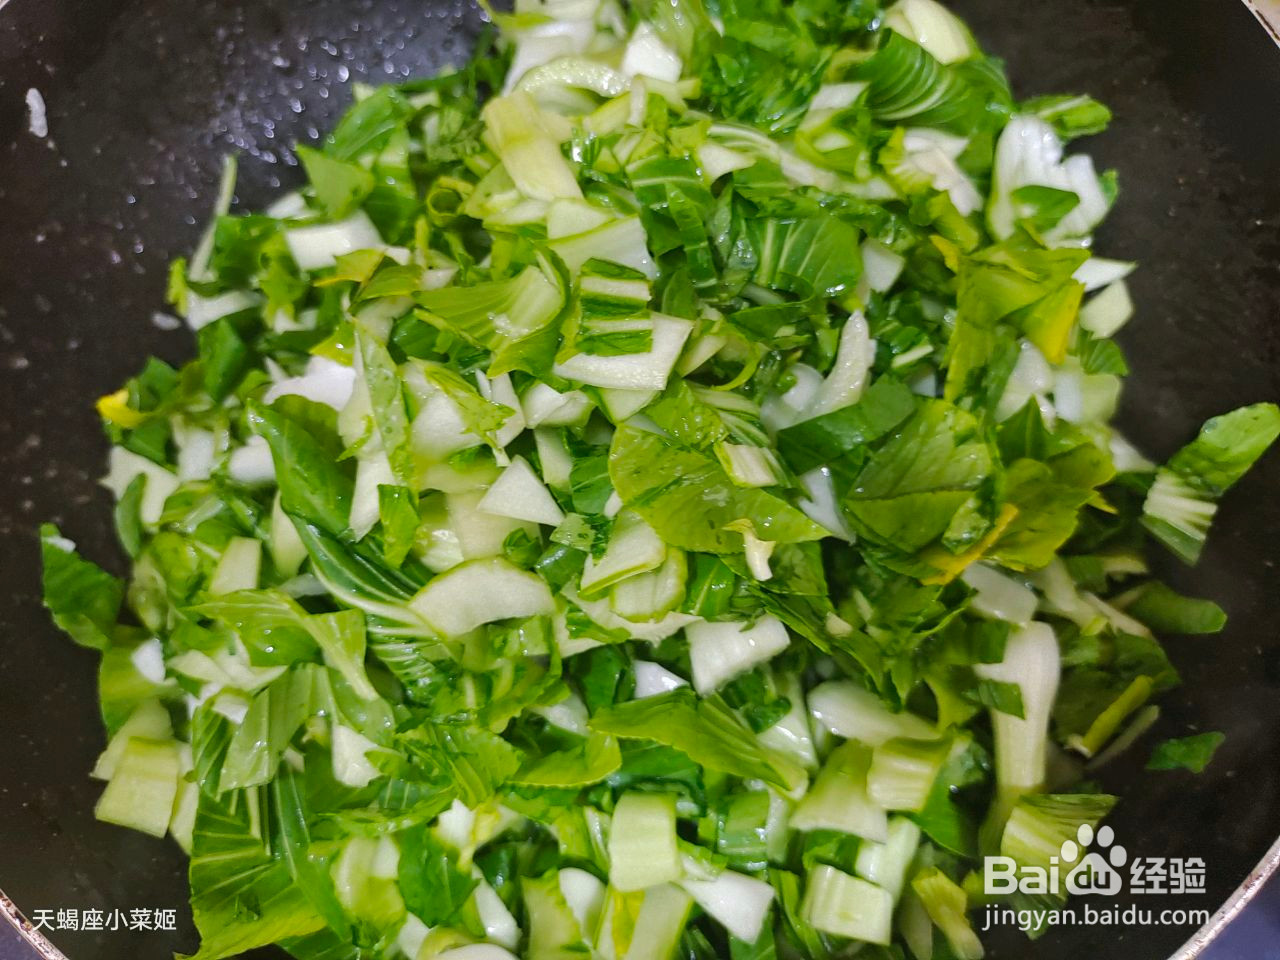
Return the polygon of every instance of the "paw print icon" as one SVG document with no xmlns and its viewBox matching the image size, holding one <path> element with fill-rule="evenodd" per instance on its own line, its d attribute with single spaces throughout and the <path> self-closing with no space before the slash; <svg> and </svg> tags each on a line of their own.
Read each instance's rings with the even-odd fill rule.
<svg viewBox="0 0 1280 960">
<path fill-rule="evenodd" d="M 1120 892 L 1123 882 L 1120 871 L 1129 859 L 1124 846 L 1115 843 L 1114 831 L 1108 826 L 1103 826 L 1095 833 L 1091 825 L 1083 824 L 1078 829 L 1075 840 L 1069 839 L 1063 842 L 1060 853 L 1061 868 L 1066 873 L 1065 882 L 1068 893 L 1073 895 L 1098 894 L 1112 896 Z M 1087 849 L 1096 844 L 1095 849 Z"/>
</svg>

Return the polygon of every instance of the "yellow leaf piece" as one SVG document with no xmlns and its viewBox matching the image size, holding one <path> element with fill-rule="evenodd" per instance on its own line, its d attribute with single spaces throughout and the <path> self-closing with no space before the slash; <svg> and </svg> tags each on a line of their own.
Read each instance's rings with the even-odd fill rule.
<svg viewBox="0 0 1280 960">
<path fill-rule="evenodd" d="M 925 584 L 947 584 L 957 577 L 970 565 L 980 559 L 1002 535 L 1018 514 L 1017 506 L 1006 503 L 1002 507 L 991 528 L 976 544 L 960 554 L 953 554 L 940 546 L 930 547 L 922 553 L 921 558 L 928 564 L 939 570 L 938 574 L 923 578 L 921 582 Z"/>
<path fill-rule="evenodd" d="M 371 249 L 361 249 L 336 257 L 333 272 L 330 276 L 318 278 L 313 282 L 316 287 L 324 287 L 343 282 L 364 283 L 370 278 L 381 264 L 385 256 L 384 251 Z"/>
<path fill-rule="evenodd" d="M 929 236 L 930 241 L 940 252 L 948 269 L 955 273 L 959 272 L 960 248 L 950 240 L 937 234 Z"/>
<path fill-rule="evenodd" d="M 354 361 L 354 327 L 350 321 L 344 319 L 336 325 L 333 332 L 328 338 L 311 348 L 310 353 L 345 365 L 352 365 Z"/>
<path fill-rule="evenodd" d="M 96 408 L 100 416 L 105 420 L 124 428 L 128 429 L 136 427 L 148 419 L 148 414 L 135 410 L 128 405 L 128 388 L 122 388 L 115 392 L 102 396 L 96 401 Z"/>
<path fill-rule="evenodd" d="M 636 932 L 636 924 L 645 896 L 645 891 L 625 892 L 611 891 L 611 934 L 616 955 L 621 958 L 628 952 Z"/>
<path fill-rule="evenodd" d="M 1100 491 L 1095 490 L 1089 500 L 1088 505 L 1103 512 L 1114 515 L 1118 513 L 1118 509 L 1105 498 Z"/>
<path fill-rule="evenodd" d="M 1071 336 L 1078 314 L 1085 286 L 1077 281 L 1070 281 L 1054 290 L 1033 306 L 1030 314 L 1023 327 L 1026 336 L 1043 354 L 1051 364 L 1060 364 L 1065 360 Z"/>
</svg>

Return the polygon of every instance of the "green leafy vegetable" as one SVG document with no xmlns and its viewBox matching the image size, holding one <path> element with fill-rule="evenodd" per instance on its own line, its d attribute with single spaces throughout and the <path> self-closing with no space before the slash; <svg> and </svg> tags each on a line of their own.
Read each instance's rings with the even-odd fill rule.
<svg viewBox="0 0 1280 960">
<path fill-rule="evenodd" d="M 334 437 L 318 434 L 319 427 L 272 408 L 256 404 L 249 407 L 248 416 L 255 431 L 267 441 L 272 455 L 284 511 L 333 534 L 339 534 L 347 528 L 354 482 L 348 471 L 336 459 Z"/>
<path fill-rule="evenodd" d="M 424 825 L 402 832 L 398 877 L 400 890 L 408 910 L 429 926 L 448 924 L 463 908 L 477 882 L 459 868 L 450 853 L 428 831 Z"/>
<path fill-rule="evenodd" d="M 800 774 L 791 762 L 754 742 L 750 732 L 722 705 L 713 700 L 700 700 L 687 690 L 676 690 L 665 694 L 601 709 L 590 719 L 591 729 L 618 737 L 650 740 L 680 750 L 700 765 L 741 777 L 765 780 L 785 790 L 792 789 Z"/>
<path fill-rule="evenodd" d="M 1187 563 L 1194 564 L 1199 558 L 1220 498 L 1280 436 L 1280 408 L 1263 402 L 1212 419 L 1205 424 L 1197 438 L 1177 453 L 1158 471 L 1143 507 L 1143 523 L 1151 533 Z"/>
<path fill-rule="evenodd" d="M 869 538 L 912 553 L 941 536 L 993 467 L 989 448 L 978 434 L 978 422 L 969 414 L 940 400 L 922 401 L 913 417 L 871 456 L 856 477 L 844 503 L 846 514 L 858 532 Z"/>
<path fill-rule="evenodd" d="M 1140 592 L 1126 608 L 1129 613 L 1158 633 L 1179 634 L 1201 634 L 1216 633 L 1222 630 L 1226 622 L 1226 613 L 1213 601 L 1182 596 L 1160 582 L 1153 582 L 1141 588 Z"/>
<path fill-rule="evenodd" d="M 624 426 L 616 431 L 609 457 L 609 474 L 622 501 L 651 523 L 669 544 L 685 549 L 717 553 L 737 552 L 743 548 L 743 536 L 729 525 L 747 519 L 760 538 L 780 542 L 799 542 L 823 538 L 825 531 L 780 498 L 756 489 L 742 488 L 733 483 L 715 458 L 697 451 L 677 448 L 660 436 Z"/>
<path fill-rule="evenodd" d="M 297 152 L 315 192 L 316 200 L 327 215 L 339 219 L 345 217 L 367 197 L 373 189 L 376 181 L 372 173 L 356 163 L 335 158 L 312 148 L 300 146 Z"/>
<path fill-rule="evenodd" d="M 1156 746 L 1146 765 L 1147 770 L 1166 770 L 1185 769 L 1195 773 L 1201 773 L 1208 765 L 1217 749 L 1225 739 L 1225 735 L 1219 732 L 1208 732 L 1183 738 L 1166 740 Z"/>
<path fill-rule="evenodd" d="M 55 525 L 47 524 L 41 527 L 41 544 L 44 602 L 56 624 L 82 646 L 101 649 L 110 643 L 123 597 L 124 587 L 122 582 L 76 554 L 74 544 L 62 537 Z"/>
<path fill-rule="evenodd" d="M 52 525 L 40 530 L 45 607 L 77 644 L 100 651 L 102 820 L 173 838 L 188 852 L 199 960 L 220 960 L 274 944 L 301 960 L 516 956 L 533 960 L 747 960 L 982 956 L 969 898 L 986 852 L 1045 867 L 1116 802 L 1080 781 L 1082 762 L 1117 755 L 1155 716 L 1154 700 L 1181 681 L 1158 635 L 1220 632 L 1224 611 L 1153 580 L 1143 549 L 1154 538 L 1194 562 L 1223 495 L 1280 435 L 1280 409 L 1264 402 L 1216 417 L 1163 467 L 1151 467 L 1110 425 L 1130 362 L 1111 336 L 1138 311 L 1122 279 L 1134 265 L 1094 258 L 1094 231 L 1116 198 L 1116 177 L 1063 145 L 1106 128 L 1111 112 L 1087 95 L 1014 100 L 1002 68 L 961 21 L 933 0 L 627 0 L 619 5 L 545 3 L 503 14 L 458 69 L 355 93 L 355 101 L 320 144 L 295 149 L 307 181 L 264 213 L 230 213 L 236 163 L 229 160 L 205 242 L 169 271 L 168 299 L 194 332 L 194 358 L 178 369 L 156 359 L 96 405 L 112 450 L 105 485 L 130 574 L 119 580 L 80 556 Z M 1159 746 L 1150 767 L 1203 769 L 1222 737 L 1208 733 Z"/>
</svg>

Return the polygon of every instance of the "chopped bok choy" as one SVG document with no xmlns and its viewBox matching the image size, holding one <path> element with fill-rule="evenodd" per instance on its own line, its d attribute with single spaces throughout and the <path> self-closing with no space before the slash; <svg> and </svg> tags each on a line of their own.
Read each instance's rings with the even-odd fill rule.
<svg viewBox="0 0 1280 960">
<path fill-rule="evenodd" d="M 1212 601 L 1182 596 L 1149 577 L 1144 536 L 1195 563 L 1221 499 L 1280 434 L 1280 410 L 1265 402 L 1217 417 L 1164 465 L 1150 464 L 1109 423 L 1128 364 L 1112 335 L 1142 312 L 1125 281 L 1135 264 L 1092 256 L 1094 232 L 1116 199 L 1116 182 L 1071 141 L 1107 126 L 1108 109 L 1085 95 L 1020 100 L 965 24 L 937 2 L 519 0 L 461 70 L 367 89 L 318 147 L 298 149 L 307 182 L 262 214 L 233 209 L 236 164 L 229 163 L 206 242 L 171 271 L 169 297 L 195 333 L 196 357 L 179 370 L 156 358 L 97 405 L 113 448 L 106 480 L 131 574 L 122 580 L 91 563 L 52 525 L 42 531 L 45 602 L 59 628 L 101 655 L 103 821 L 175 838 L 188 853 L 198 960 L 219 960 L 275 943 L 300 960 L 642 960 L 983 955 L 967 913 L 984 853 L 1038 866 L 1115 802 L 1070 778 L 1093 756 L 1099 766 L 1139 736 L 1178 676 L 1155 634 L 1216 632 L 1226 617 Z M 1204 741 L 1163 750 L 1152 765 L 1202 768 L 1218 739 Z"/>
</svg>

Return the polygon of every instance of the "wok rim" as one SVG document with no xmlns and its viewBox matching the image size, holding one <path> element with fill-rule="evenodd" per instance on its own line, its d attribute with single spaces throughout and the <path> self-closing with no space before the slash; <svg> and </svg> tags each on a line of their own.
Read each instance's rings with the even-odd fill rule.
<svg viewBox="0 0 1280 960">
<path fill-rule="evenodd" d="M 37 956 L 45 960 L 69 960 L 66 956 L 43 935 L 21 912 L 14 901 L 0 889 L 0 910 L 8 922 L 25 942 L 35 950 Z M 0 0 L 1 8 L 7 0 Z"/>
<path fill-rule="evenodd" d="M 1246 6 L 1252 11 L 1263 27 L 1276 43 L 1280 46 L 1280 0 L 1243 0 Z"/>
<path fill-rule="evenodd" d="M 1280 838 L 1277 838 L 1265 855 L 1233 893 L 1199 930 L 1193 935 L 1168 960 L 1194 960 L 1200 956 L 1205 948 L 1215 940 L 1245 908 L 1263 888 L 1280 867 Z"/>
</svg>

